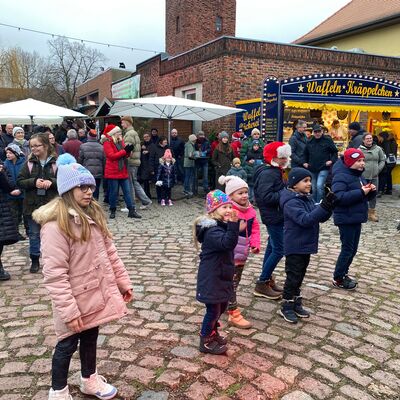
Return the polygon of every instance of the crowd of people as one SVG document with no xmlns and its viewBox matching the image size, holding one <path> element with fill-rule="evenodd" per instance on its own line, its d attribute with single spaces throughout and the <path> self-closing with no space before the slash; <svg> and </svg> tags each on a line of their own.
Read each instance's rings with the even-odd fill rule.
<svg viewBox="0 0 400 400">
<path fill-rule="evenodd" d="M 196 218 L 193 227 L 194 242 L 201 247 L 195 298 L 206 306 L 201 328 L 199 350 L 204 353 L 224 354 L 229 340 L 218 330 L 220 316 L 227 311 L 229 324 L 241 329 L 249 329 L 253 324 L 242 314 L 237 297 L 242 275 L 250 253 L 258 254 L 262 249 L 257 207 L 268 237 L 259 276 L 254 286 L 254 296 L 274 300 L 282 300 L 280 314 L 287 323 L 297 323 L 299 318 L 308 318 L 310 313 L 303 305 L 301 288 L 312 254 L 318 253 L 319 225 L 332 217 L 339 231 L 341 249 L 332 273 L 332 285 L 343 290 L 355 290 L 358 282 L 348 274 L 357 251 L 363 222 L 378 220 L 375 209 L 377 194 L 391 194 L 392 184 L 388 174 L 398 151 L 389 136 L 381 135 L 376 142 L 370 133 L 362 131 L 358 123 L 350 124 L 351 141 L 347 150 L 340 157 L 332 138 L 324 134 L 321 126 L 315 123 L 311 138 L 306 137 L 306 121 L 297 121 L 296 128 L 288 144 L 276 141 L 266 144 L 256 128 L 247 139 L 241 131 L 230 136 L 225 130 L 210 142 L 203 131 L 190 135 L 186 142 L 180 138 L 177 129 L 172 129 L 170 143 L 154 129 L 140 137 L 133 127 L 133 119 L 129 116 L 121 118 L 121 126 L 107 124 L 100 137 L 95 130 L 68 129 L 63 136 L 46 127 L 28 137 L 22 128 L 7 124 L 5 132 L 0 134 L 0 156 L 3 162 L 0 166 L 0 257 L 4 246 L 26 238 L 18 229 L 21 224 L 29 238 L 30 272 L 37 273 L 42 263 L 45 286 L 51 297 L 58 341 L 52 358 L 52 383 L 48 399 L 71 400 L 67 382 L 70 360 L 80 342 L 81 372 L 81 392 L 103 399 L 112 399 L 118 391 L 96 372 L 96 344 L 100 325 L 127 315 L 126 303 L 132 301 L 132 284 L 112 241 L 103 205 L 98 202 L 102 185 L 105 202 L 109 204 L 109 219 L 115 219 L 120 191 L 123 195 L 128 218 L 142 218 L 137 212 L 136 200 L 144 210 L 152 205 L 152 189 L 161 208 L 173 206 L 172 189 L 179 181 L 183 186 L 183 194 L 189 198 L 196 192 L 200 177 L 206 201 L 206 214 Z M 283 288 L 273 275 L 277 265 L 285 255 L 285 276 Z M 0 281 L 11 277 L 0 262 Z"/>
</svg>

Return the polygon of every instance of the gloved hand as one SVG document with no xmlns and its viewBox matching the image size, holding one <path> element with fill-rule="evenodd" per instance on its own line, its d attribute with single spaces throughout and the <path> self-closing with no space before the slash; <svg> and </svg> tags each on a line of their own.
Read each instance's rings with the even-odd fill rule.
<svg viewBox="0 0 400 400">
<path fill-rule="evenodd" d="M 329 190 L 324 197 L 319 205 L 327 211 L 331 212 L 334 208 L 335 207 L 337 198 L 333 192 Z"/>
<path fill-rule="evenodd" d="M 134 145 L 132 144 L 127 144 L 124 148 L 124 150 L 128 153 L 132 152 L 133 148 L 134 150 Z"/>
<path fill-rule="evenodd" d="M 161 186 L 160 187 L 164 184 L 163 183 L 162 181 L 158 181 L 154 184 L 157 186 Z"/>
</svg>

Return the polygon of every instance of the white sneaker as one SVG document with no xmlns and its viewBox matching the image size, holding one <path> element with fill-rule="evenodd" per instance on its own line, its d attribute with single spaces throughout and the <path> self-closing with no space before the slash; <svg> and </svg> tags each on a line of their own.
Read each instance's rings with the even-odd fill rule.
<svg viewBox="0 0 400 400">
<path fill-rule="evenodd" d="M 54 390 L 51 388 L 49 392 L 48 400 L 73 400 L 72 396 L 69 393 L 69 389 L 67 385 L 66 387 L 61 390 Z"/>
<path fill-rule="evenodd" d="M 138 208 L 141 210 L 143 210 L 147 209 L 151 206 L 152 202 L 151 200 L 150 203 L 143 205 L 142 205 Z"/>
<path fill-rule="evenodd" d="M 99 375 L 96 372 L 89 377 L 90 378 L 85 378 L 81 377 L 80 391 L 85 394 L 89 395 L 93 395 L 102 400 L 107 400 L 111 399 L 115 397 L 117 393 L 117 389 L 111 385 L 107 383 L 106 379 L 103 376 Z"/>
<path fill-rule="evenodd" d="M 119 211 L 124 212 L 129 212 L 129 209 L 127 208 L 121 208 L 121 210 Z"/>
</svg>

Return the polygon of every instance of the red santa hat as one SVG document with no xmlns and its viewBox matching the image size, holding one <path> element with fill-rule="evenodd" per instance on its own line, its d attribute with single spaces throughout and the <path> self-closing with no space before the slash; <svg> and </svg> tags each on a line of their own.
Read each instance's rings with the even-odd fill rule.
<svg viewBox="0 0 400 400">
<path fill-rule="evenodd" d="M 291 146 L 282 142 L 272 142 L 265 146 L 263 152 L 263 156 L 266 163 L 270 165 L 277 166 L 278 166 L 276 162 L 273 161 L 273 158 L 285 158 L 289 159 L 291 155 Z"/>
<path fill-rule="evenodd" d="M 105 128 L 103 132 L 104 135 L 112 136 L 117 133 L 121 131 L 121 128 L 117 126 L 112 124 L 108 124 Z"/>
<path fill-rule="evenodd" d="M 236 132 L 232 134 L 232 140 L 235 141 L 239 141 L 241 139 L 241 135 L 240 132 Z"/>
</svg>

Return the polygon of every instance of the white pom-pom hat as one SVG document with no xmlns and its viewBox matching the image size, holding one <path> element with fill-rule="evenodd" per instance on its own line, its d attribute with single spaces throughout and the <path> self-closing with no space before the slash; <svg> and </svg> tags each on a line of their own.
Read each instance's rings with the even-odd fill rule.
<svg viewBox="0 0 400 400">
<path fill-rule="evenodd" d="M 242 179 L 239 177 L 231 175 L 226 176 L 222 175 L 218 178 L 218 182 L 222 185 L 226 184 L 225 185 L 225 193 L 229 195 L 240 189 L 247 188 L 248 188 L 248 184 Z"/>
</svg>

